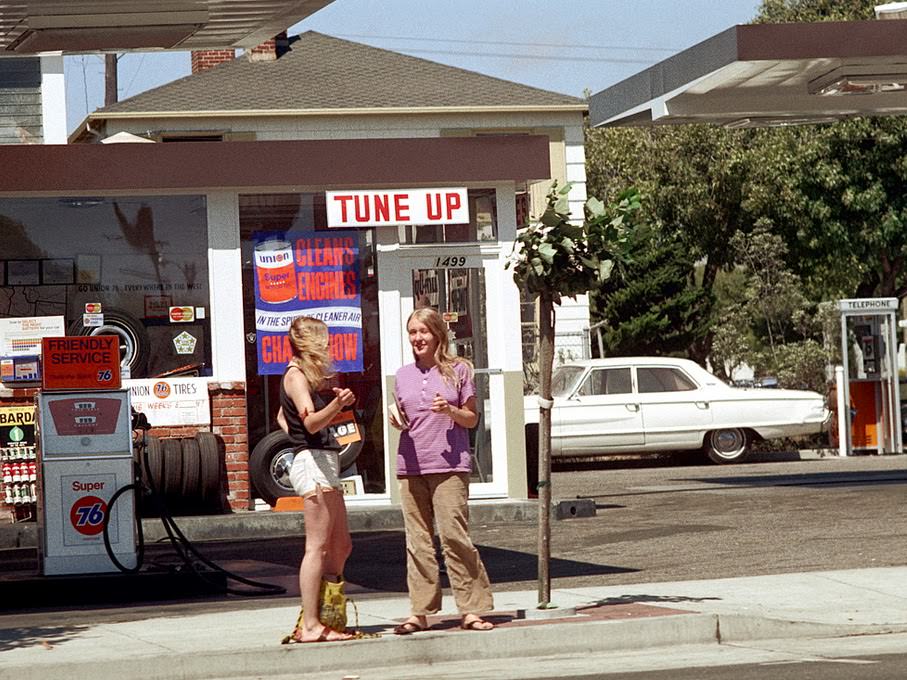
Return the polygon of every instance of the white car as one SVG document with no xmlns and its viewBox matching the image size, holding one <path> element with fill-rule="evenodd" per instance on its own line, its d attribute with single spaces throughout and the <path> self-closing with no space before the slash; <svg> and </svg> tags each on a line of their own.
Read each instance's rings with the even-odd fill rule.
<svg viewBox="0 0 907 680">
<path fill-rule="evenodd" d="M 573 457 L 632 452 L 649 452 L 702 449 L 716 463 L 731 463 L 744 461 L 752 440 L 803 436 L 822 432 L 830 416 L 824 397 L 816 392 L 780 389 L 746 389 L 731 387 L 691 360 L 656 357 L 632 357 L 571 362 L 556 369 L 552 381 L 552 456 Z M 539 413 L 538 397 L 525 397 L 524 410 L 527 444 L 530 454 L 537 448 Z"/>
</svg>

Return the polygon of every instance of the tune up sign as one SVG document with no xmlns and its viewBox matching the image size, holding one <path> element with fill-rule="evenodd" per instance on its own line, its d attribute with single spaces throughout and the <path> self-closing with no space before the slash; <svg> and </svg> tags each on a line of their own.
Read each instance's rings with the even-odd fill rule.
<svg viewBox="0 0 907 680">
<path fill-rule="evenodd" d="M 431 188 L 427 189 L 398 189 L 374 191 L 326 191 L 328 227 L 370 227 L 400 225 L 465 224 L 470 222 L 466 188 Z"/>
</svg>

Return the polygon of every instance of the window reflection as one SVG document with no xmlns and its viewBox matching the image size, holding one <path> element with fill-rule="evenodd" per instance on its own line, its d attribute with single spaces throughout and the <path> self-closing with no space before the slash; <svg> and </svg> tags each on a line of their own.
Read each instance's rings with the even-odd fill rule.
<svg viewBox="0 0 907 680">
<path fill-rule="evenodd" d="M 30 199 L 0 199 L 0 231 L 4 236 L 4 248 L 0 260 L 0 317 L 64 316 L 69 335 L 120 334 L 122 351 L 132 378 L 153 377 L 186 367 L 210 375 L 210 353 L 206 202 L 204 196 L 144 196 L 140 197 L 69 197 Z M 168 312 L 174 305 L 191 310 L 192 321 L 173 323 Z M 86 312 L 99 310 L 100 316 L 88 317 Z M 184 342 L 173 343 L 183 333 Z"/>
</svg>

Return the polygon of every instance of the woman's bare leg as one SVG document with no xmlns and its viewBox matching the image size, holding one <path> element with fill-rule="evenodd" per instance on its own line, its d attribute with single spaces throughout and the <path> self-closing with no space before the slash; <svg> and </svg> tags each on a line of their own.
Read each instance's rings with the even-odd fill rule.
<svg viewBox="0 0 907 680">
<path fill-rule="evenodd" d="M 324 572 L 325 559 L 332 528 L 333 520 L 329 502 L 326 497 L 331 496 L 334 492 L 323 493 L 320 487 L 317 493 L 306 498 L 304 506 L 306 539 L 305 544 L 305 551 L 300 567 L 299 578 L 303 609 L 301 636 L 303 642 L 318 640 L 323 634 L 327 640 L 352 638 L 344 633 L 325 630 L 325 626 L 319 621 L 319 602 L 321 579 Z"/>
<path fill-rule="evenodd" d="M 338 580 L 343 574 L 346 562 L 352 550 L 352 543 L 348 526 L 347 513 L 342 493 L 337 490 L 323 493 L 323 498 L 332 518 L 331 531 L 326 550 L 324 565 L 324 577 L 329 580 Z"/>
</svg>

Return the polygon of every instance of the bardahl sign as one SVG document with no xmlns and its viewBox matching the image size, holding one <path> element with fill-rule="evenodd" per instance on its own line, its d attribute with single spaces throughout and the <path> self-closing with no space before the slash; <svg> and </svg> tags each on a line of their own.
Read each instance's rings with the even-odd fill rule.
<svg viewBox="0 0 907 680">
<path fill-rule="evenodd" d="M 63 389 L 119 389 L 121 385 L 119 343 L 118 336 L 108 335 L 97 335 L 93 336 L 71 336 L 42 338 L 42 386 L 44 390 Z"/>
</svg>

